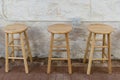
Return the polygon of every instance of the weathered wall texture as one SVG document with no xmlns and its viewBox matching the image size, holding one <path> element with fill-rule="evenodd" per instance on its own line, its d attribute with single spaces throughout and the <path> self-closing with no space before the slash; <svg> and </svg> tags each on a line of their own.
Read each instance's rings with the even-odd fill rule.
<svg viewBox="0 0 120 80">
<path fill-rule="evenodd" d="M 60 0 L 62 1 L 56 0 L 11 0 L 3 0 L 4 2 L 4 14 L 5 14 L 7 18 L 17 20 L 55 20 L 53 21 L 59 20 L 57 21 L 70 20 L 72 18 L 80 18 L 85 21 L 104 21 L 120 21 L 120 18 L 118 17 L 120 13 L 119 6 L 120 8 L 120 0 Z"/>
<path fill-rule="evenodd" d="M 0 22 L 0 56 L 4 57 L 5 53 L 5 47 L 4 43 L 5 43 L 4 33 L 2 29 L 4 29 L 2 28 L 9 24 L 16 23 L 23 23 L 27 25 L 28 25 L 29 29 L 28 28 L 28 32 L 30 43 L 31 48 L 33 56 L 43 57 L 47 57 L 48 55 L 49 50 L 50 34 L 47 30 L 48 26 L 56 23 L 67 23 L 72 24 L 72 22 L 68 22 L 60 21 L 62 22 L 52 21 L 48 22 L 46 21 L 36 22 L 38 21 L 32 22 L 28 21 L 24 22 L 20 21 L 16 22 L 17 21 L 8 21 L 4 19 L 3 18 L 1 14 L 0 19 L 1 17 Z M 120 45 L 119 47 L 120 43 L 120 23 L 119 21 L 115 22 L 114 20 L 114 22 L 106 21 L 105 22 L 103 21 L 99 22 L 101 21 L 82 21 L 79 25 L 79 23 L 75 25 L 73 25 L 73 29 L 69 36 L 70 38 L 71 57 L 74 58 L 83 58 L 84 53 L 86 44 L 86 41 L 88 34 L 87 28 L 89 24 L 96 23 L 103 23 L 113 26 L 113 27 L 115 30 L 112 34 L 111 39 L 112 37 L 112 49 L 111 54 L 112 52 L 112 58 L 116 59 L 120 59 Z M 54 54 L 54 56 L 61 57 L 65 57 L 65 54 L 63 53 L 57 53 L 59 54 Z M 63 37 L 64 39 L 64 36 L 60 35 L 61 36 L 57 35 L 56 34 L 56 38 Z M 54 43 L 57 44 L 65 44 L 62 42 L 58 43 Z M 0 13 L 2 13 L 1 7 L 0 9 Z M 99 54 L 98 54 L 95 56 L 99 56 Z M 16 1 L 17 3 L 17 0 Z"/>
<path fill-rule="evenodd" d="M 89 12 L 90 14 L 90 0 L 85 0 L 87 1 L 81 0 L 74 0 L 76 1 L 70 0 L 60 0 L 62 1 L 56 0 L 19 0 L 21 1 L 15 0 L 11 0 L 13 1 L 8 0 L 4 0 L 4 14 L 5 14 L 7 18 L 17 20 L 51 20 L 49 21 L 53 20 L 55 21 L 59 20 L 57 21 L 70 20 L 72 18 L 77 17 L 81 18 L 85 20 L 88 20 L 90 15 Z"/>
<path fill-rule="evenodd" d="M 71 56 L 73 58 L 83 58 L 85 48 L 86 44 L 87 35 L 88 35 L 87 27 L 89 24 L 96 23 L 103 23 L 111 25 L 115 30 L 112 34 L 111 39 L 112 37 L 112 55 L 113 55 L 112 57 L 116 59 L 120 59 L 120 40 L 119 42 L 120 38 L 120 23 L 118 22 L 83 22 L 79 25 L 81 26 L 73 26 L 73 28 L 72 33 L 71 31 L 69 38 L 70 36 L 70 40 Z M 47 29 L 49 25 L 57 23 L 66 23 L 64 22 L 20 22 L 18 23 L 23 23 L 29 26 L 28 33 L 31 46 L 33 56 L 46 57 L 48 56 L 49 46 L 50 37 L 50 33 L 48 33 Z M 4 51 L 5 46 L 4 45 L 4 33 L 2 29 L 5 25 L 10 24 L 11 24 L 11 22 L 7 22 L 8 21 L 1 20 L 0 25 L 1 23 L 0 36 L 0 56 L 4 56 L 5 52 Z M 63 57 L 66 55 L 62 53 L 58 54 L 53 56 Z M 64 36 L 60 35 L 59 37 L 57 34 L 56 38 L 63 37 L 64 39 Z M 59 43 L 55 43 L 58 44 L 59 46 Z M 13 23 L 15 22 L 12 22 L 12 24 Z M 97 55 L 99 55 L 98 53 Z"/>
</svg>

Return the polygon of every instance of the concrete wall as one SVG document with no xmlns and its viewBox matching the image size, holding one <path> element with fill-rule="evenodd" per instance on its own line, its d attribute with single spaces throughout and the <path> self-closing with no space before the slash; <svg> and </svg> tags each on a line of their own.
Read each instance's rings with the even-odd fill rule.
<svg viewBox="0 0 120 80">
<path fill-rule="evenodd" d="M 113 27 L 115 30 L 112 34 L 111 39 L 112 37 L 112 49 L 111 54 L 112 52 L 112 58 L 116 59 L 120 59 L 120 45 L 119 47 L 120 43 L 120 22 L 118 21 L 82 21 L 79 25 L 79 23 L 74 24 L 74 26 L 72 22 L 67 22 L 63 21 L 59 22 L 55 21 L 42 21 L 36 22 L 38 21 L 33 22 L 29 21 L 10 21 L 3 19 L 2 15 L 0 17 L 1 17 L 0 22 L 0 56 L 3 57 L 4 57 L 5 53 L 5 47 L 4 43 L 5 43 L 4 33 L 2 29 L 4 29 L 2 28 L 9 24 L 16 23 L 23 23 L 27 25 L 28 25 L 29 29 L 28 28 L 28 32 L 30 43 L 31 48 L 33 56 L 43 57 L 47 57 L 48 55 L 49 48 L 50 34 L 47 30 L 48 26 L 56 23 L 68 23 L 73 25 L 73 27 L 73 29 L 69 36 L 70 38 L 71 57 L 74 58 L 83 58 L 84 53 L 86 44 L 86 40 L 88 35 L 88 31 L 87 28 L 89 24 L 96 23 L 103 23 L 113 26 Z M 65 54 L 63 53 L 56 53 L 58 54 L 54 54 L 54 56 L 61 57 L 65 57 Z M 64 36 L 60 35 L 61 36 L 57 35 L 56 34 L 56 38 L 63 37 L 64 39 Z M 61 43 L 54 43 L 57 44 L 64 44 L 64 42 L 59 42 Z M 96 54 L 95 56 L 100 57 L 100 54 Z M 0 8 L 1 12 L 2 13 L 2 11 Z"/>
</svg>

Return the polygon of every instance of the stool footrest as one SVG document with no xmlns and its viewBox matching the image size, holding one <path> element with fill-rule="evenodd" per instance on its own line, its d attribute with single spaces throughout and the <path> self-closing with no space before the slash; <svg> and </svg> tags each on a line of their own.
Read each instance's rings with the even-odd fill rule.
<svg viewBox="0 0 120 80">
<path fill-rule="evenodd" d="M 23 59 L 25 58 L 19 57 L 8 57 L 8 59 Z"/>
<path fill-rule="evenodd" d="M 60 46 L 55 46 L 52 48 L 65 48 L 67 47 L 62 45 Z"/>
<path fill-rule="evenodd" d="M 52 51 L 61 52 L 66 52 L 68 50 L 54 50 Z"/>
<path fill-rule="evenodd" d="M 94 52 L 101 52 L 103 50 L 94 50 Z M 90 52 L 92 50 L 87 50 Z"/>
<path fill-rule="evenodd" d="M 21 47 L 21 45 L 9 45 L 9 47 Z"/>
<path fill-rule="evenodd" d="M 102 58 L 104 59 L 100 58 L 96 58 L 91 60 L 109 60 L 106 58 Z"/>
<path fill-rule="evenodd" d="M 7 45 L 10 47 L 21 47 L 21 45 Z M 27 44 L 25 41 L 24 46 Z"/>
<path fill-rule="evenodd" d="M 109 46 L 94 46 L 97 48 L 107 48 Z"/>
<path fill-rule="evenodd" d="M 51 60 L 69 60 L 66 58 L 51 58 Z"/>
</svg>

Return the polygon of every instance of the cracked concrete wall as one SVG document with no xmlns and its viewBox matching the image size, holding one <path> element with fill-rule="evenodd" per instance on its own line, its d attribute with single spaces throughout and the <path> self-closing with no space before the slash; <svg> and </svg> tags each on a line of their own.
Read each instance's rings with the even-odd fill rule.
<svg viewBox="0 0 120 80">
<path fill-rule="evenodd" d="M 107 24 L 113 26 L 113 27 L 115 30 L 112 34 L 111 39 L 112 37 L 112 48 L 111 52 L 112 54 L 112 58 L 116 59 L 120 59 L 120 45 L 119 47 L 120 43 L 120 22 L 118 21 L 113 21 L 115 22 L 109 21 L 83 21 L 79 24 L 75 25 L 74 26 L 72 22 L 68 22 L 62 21 L 61 22 L 53 21 L 48 22 L 46 21 L 36 22 L 38 21 L 34 22 L 27 21 L 23 22 L 19 21 L 20 22 L 16 21 L 8 21 L 4 19 L 0 16 L 1 17 L 0 22 L 0 56 L 3 57 L 5 56 L 5 36 L 3 30 L 2 30 L 6 25 L 14 23 L 23 23 L 27 25 L 28 25 L 28 34 L 31 48 L 32 52 L 33 57 L 34 56 L 43 57 L 47 57 L 49 52 L 50 33 L 47 30 L 48 26 L 56 23 L 68 23 L 73 25 L 73 29 L 70 33 L 69 36 L 70 40 L 70 44 L 71 56 L 73 58 L 83 58 L 85 52 L 86 42 L 88 34 L 88 32 L 87 28 L 89 24 L 98 23 L 102 23 Z M 54 56 L 59 57 L 64 57 L 66 56 L 65 53 L 55 53 Z M 65 37 L 62 35 L 56 35 L 56 38 Z M 64 44 L 64 42 L 59 42 L 61 43 L 54 43 L 57 44 Z M 100 54 L 96 54 L 95 56 L 100 57 Z M 1 12 L 1 8 L 0 10 Z"/>
</svg>

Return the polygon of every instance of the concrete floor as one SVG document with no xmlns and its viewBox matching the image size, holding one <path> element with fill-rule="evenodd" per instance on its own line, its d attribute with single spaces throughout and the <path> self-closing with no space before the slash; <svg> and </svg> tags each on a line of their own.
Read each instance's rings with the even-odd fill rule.
<svg viewBox="0 0 120 80">
<path fill-rule="evenodd" d="M 4 72 L 4 61 L 5 63 L 4 59 L 0 59 L 0 67 L 1 65 L 0 70 L 0 80 L 120 80 L 120 61 L 112 61 L 113 67 L 113 72 L 112 74 L 108 74 L 107 71 L 107 67 L 106 63 L 103 64 L 96 62 L 93 64 L 92 69 L 91 75 L 86 75 L 87 64 L 85 64 L 81 63 L 81 60 L 72 60 L 73 69 L 73 73 L 71 74 L 72 75 L 68 74 L 68 70 L 66 64 L 67 66 L 66 62 L 60 61 L 54 61 L 53 64 L 51 72 L 51 74 L 46 74 L 47 66 L 47 59 L 35 59 L 33 63 L 29 63 L 29 69 L 30 73 L 29 74 L 25 74 L 24 69 L 23 61 L 19 60 L 18 60 L 15 62 L 14 63 L 10 61 L 10 71 L 7 73 Z"/>
</svg>

